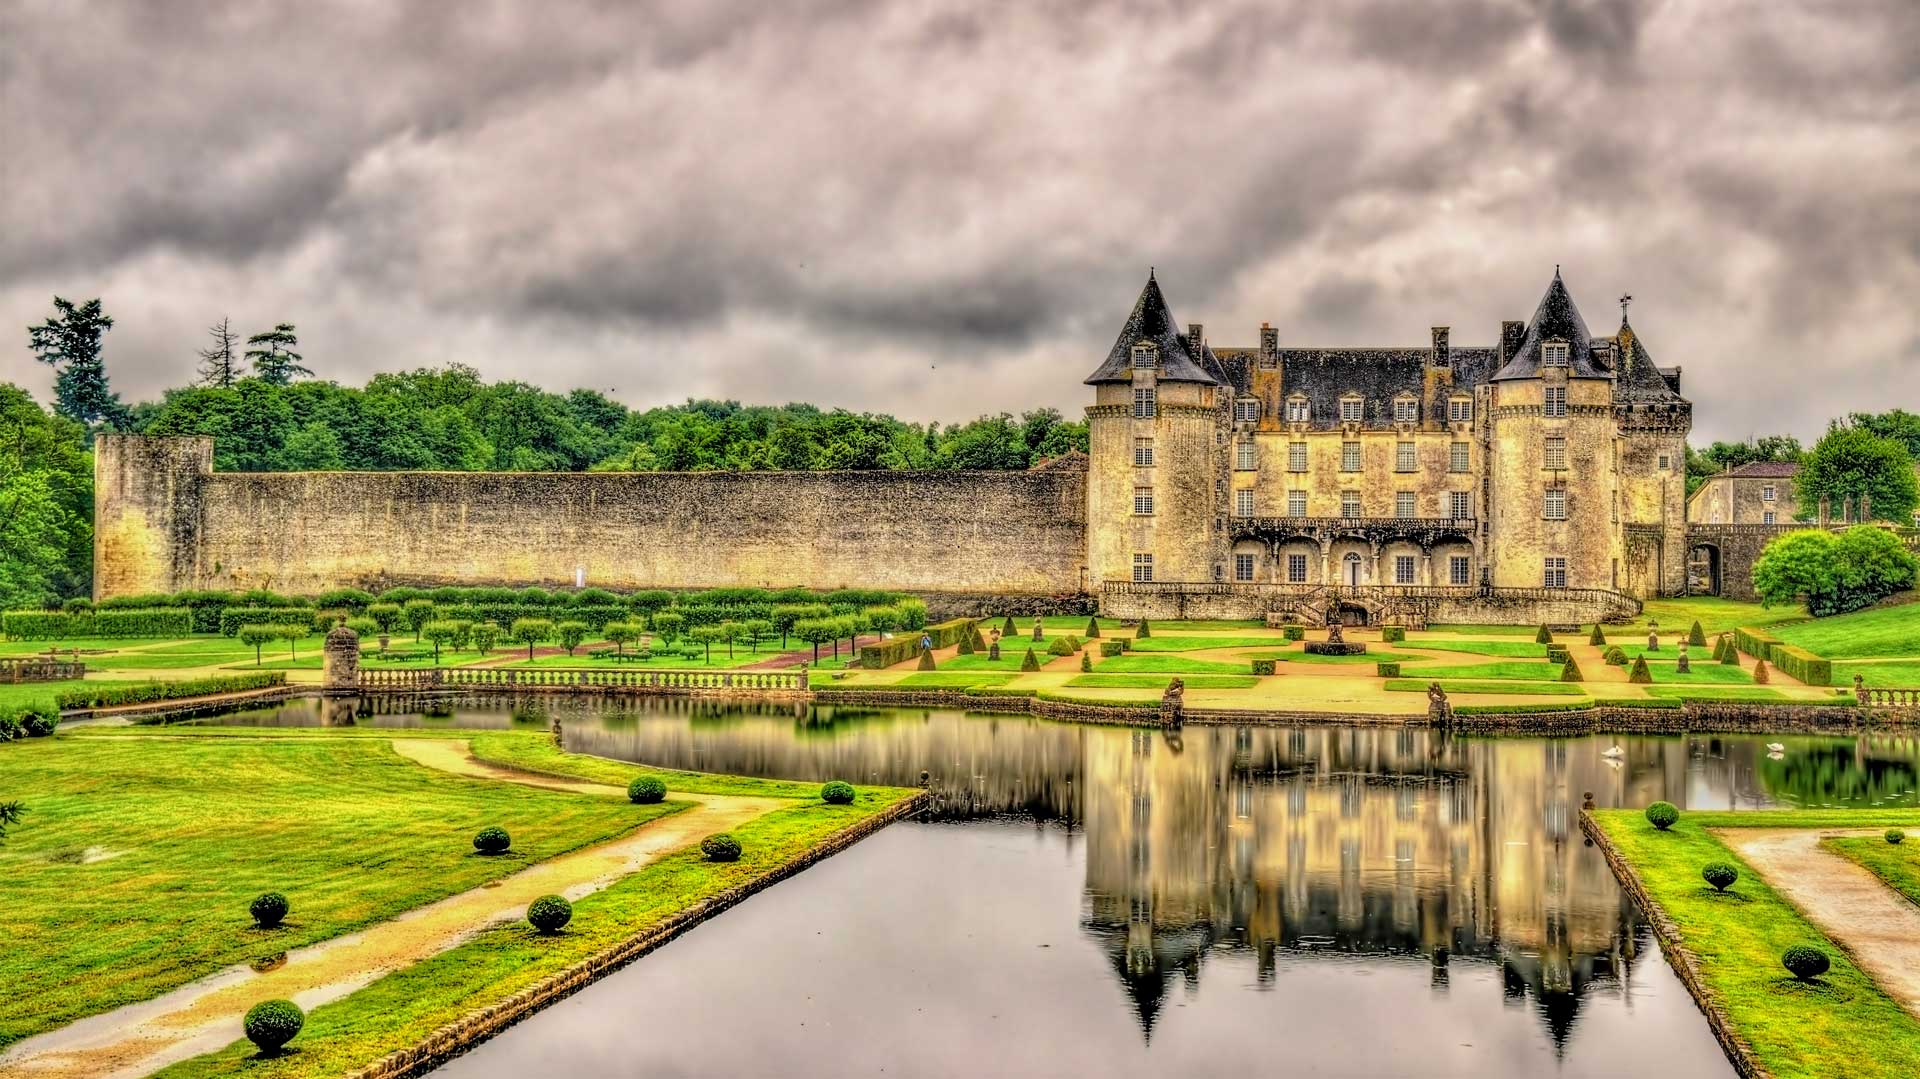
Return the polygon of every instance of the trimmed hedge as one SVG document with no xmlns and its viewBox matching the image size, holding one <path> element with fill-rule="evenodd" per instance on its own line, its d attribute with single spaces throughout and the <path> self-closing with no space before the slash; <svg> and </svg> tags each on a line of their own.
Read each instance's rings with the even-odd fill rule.
<svg viewBox="0 0 1920 1079">
<path fill-rule="evenodd" d="M 843 805 L 851 804 L 854 800 L 856 792 L 852 785 L 844 781 L 835 780 L 824 784 L 820 793 L 822 800 L 828 804 Z"/>
<path fill-rule="evenodd" d="M 1124 642 L 1120 640 L 1102 640 L 1100 644 L 1100 653 L 1102 657 L 1109 658 L 1119 656 L 1123 650 Z"/>
<path fill-rule="evenodd" d="M 1376 663 L 1376 676 L 1390 678 L 1399 677 L 1401 673 L 1401 664 L 1397 661 L 1382 661 Z"/>
<path fill-rule="evenodd" d="M 62 710 L 82 708 L 100 708 L 260 689 L 286 684 L 286 674 L 282 671 L 268 671 L 172 681 L 129 684 L 86 686 L 59 692 L 55 696 L 56 706 Z"/>
<path fill-rule="evenodd" d="M 636 804 L 654 804 L 663 801 L 667 792 L 667 787 L 663 780 L 653 776 L 640 776 L 631 781 L 627 791 L 630 801 Z"/>
<path fill-rule="evenodd" d="M 1724 892 L 1738 880 L 1739 872 L 1737 866 L 1724 862 L 1712 862 L 1702 867 L 1702 878 L 1717 891 Z"/>
<path fill-rule="evenodd" d="M 1251 661 L 1252 674 L 1257 675 L 1272 675 L 1276 673 L 1276 659 L 1255 659 Z"/>
<path fill-rule="evenodd" d="M 1739 651 L 1758 658 L 1766 658 L 1769 646 L 1782 642 L 1763 629 L 1752 627 L 1739 627 L 1734 632 L 1735 644 Z"/>
<path fill-rule="evenodd" d="M 0 616 L 0 631 L 17 640 L 48 640 L 72 638 L 135 638 L 187 636 L 193 632 L 193 613 L 182 607 L 63 612 L 53 611 L 10 611 Z"/>
<path fill-rule="evenodd" d="M 1288 641 L 1299 641 L 1304 639 L 1305 635 L 1305 627 L 1300 625 L 1282 625 L 1283 638 Z"/>
<path fill-rule="evenodd" d="M 1382 643 L 1395 643 L 1404 642 L 1406 638 L 1406 631 L 1404 627 L 1390 625 L 1382 628 Z"/>
<path fill-rule="evenodd" d="M 923 634 L 931 638 L 935 648 L 957 645 L 963 631 L 970 631 L 973 624 L 972 618 L 958 618 L 899 635 L 889 640 L 861 646 L 859 653 L 859 666 L 868 669 L 881 669 L 915 658 L 919 651 L 919 641 Z"/>
<path fill-rule="evenodd" d="M 1832 684 L 1832 666 L 1830 661 L 1798 646 L 1782 643 L 1773 645 L 1767 658 L 1776 668 L 1808 685 L 1817 686 L 1828 686 Z"/>
</svg>

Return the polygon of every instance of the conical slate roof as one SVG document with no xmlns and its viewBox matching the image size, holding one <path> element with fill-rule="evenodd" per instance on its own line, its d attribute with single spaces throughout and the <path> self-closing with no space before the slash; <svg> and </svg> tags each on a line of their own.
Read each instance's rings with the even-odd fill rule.
<svg viewBox="0 0 1920 1079">
<path fill-rule="evenodd" d="M 1119 334 L 1105 362 L 1084 381 L 1088 384 L 1131 381 L 1131 350 L 1135 343 L 1145 340 L 1159 349 L 1160 381 L 1184 381 L 1215 384 L 1217 380 L 1192 358 L 1186 335 L 1180 332 L 1156 279 L 1150 270 L 1149 278 Z"/>
<path fill-rule="evenodd" d="M 1596 363 L 1592 353 L 1592 338 L 1556 267 L 1554 277 L 1538 306 L 1515 353 L 1494 377 L 1495 381 L 1536 377 L 1541 371 L 1541 344 L 1554 339 L 1565 340 L 1569 346 L 1570 378 L 1609 378 L 1611 374 Z"/>
<path fill-rule="evenodd" d="M 1677 402 L 1682 399 L 1658 368 L 1639 335 L 1623 318 L 1616 340 L 1620 355 L 1616 375 L 1615 400 L 1620 402 L 1643 403 Z"/>
</svg>

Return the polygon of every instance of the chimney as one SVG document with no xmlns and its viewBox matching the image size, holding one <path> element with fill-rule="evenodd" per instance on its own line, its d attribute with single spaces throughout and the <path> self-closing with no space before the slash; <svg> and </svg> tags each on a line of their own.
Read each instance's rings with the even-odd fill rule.
<svg viewBox="0 0 1920 1079">
<path fill-rule="evenodd" d="M 1450 367 L 1450 348 L 1449 344 L 1450 328 L 1446 326 L 1435 326 L 1431 328 L 1432 342 L 1432 350 L 1430 360 L 1431 367 L 1444 368 Z"/>
<path fill-rule="evenodd" d="M 1272 368 L 1277 366 L 1277 356 L 1278 348 L 1277 329 L 1272 327 L 1267 323 L 1263 321 L 1260 331 L 1259 359 L 1261 367 Z"/>
<path fill-rule="evenodd" d="M 1203 325 L 1199 323 L 1190 323 L 1187 328 L 1188 348 L 1190 357 L 1197 362 L 1201 359 L 1203 347 Z"/>
<path fill-rule="evenodd" d="M 1510 320 L 1501 322 L 1501 329 L 1499 347 L 1499 360 L 1502 367 L 1514 357 L 1525 334 L 1525 323 Z"/>
</svg>

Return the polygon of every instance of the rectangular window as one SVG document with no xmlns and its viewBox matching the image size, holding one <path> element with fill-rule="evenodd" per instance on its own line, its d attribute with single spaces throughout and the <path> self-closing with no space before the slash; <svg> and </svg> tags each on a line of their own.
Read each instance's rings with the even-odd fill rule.
<svg viewBox="0 0 1920 1079">
<path fill-rule="evenodd" d="M 1152 387 L 1135 387 L 1133 393 L 1133 417 L 1138 418 L 1153 418 L 1156 414 L 1156 390 Z"/>
<path fill-rule="evenodd" d="M 1154 467 L 1154 455 L 1153 438 L 1135 438 L 1134 443 L 1134 466 L 1139 467 Z"/>
<path fill-rule="evenodd" d="M 1310 417 L 1310 409 L 1309 402 L 1304 398 L 1290 398 L 1286 403 L 1286 418 L 1288 422 L 1307 422 Z"/>
<path fill-rule="evenodd" d="M 1565 417 L 1567 413 L 1566 388 L 1562 387 L 1545 387 L 1544 408 L 1544 415 L 1548 417 Z"/>
<path fill-rule="evenodd" d="M 1260 407 L 1259 400 L 1252 398 L 1242 398 L 1235 401 L 1234 415 L 1235 421 L 1239 423 L 1254 423 L 1259 419 Z"/>
<path fill-rule="evenodd" d="M 1449 401 L 1449 419 L 1453 422 L 1471 422 L 1473 409 L 1473 404 L 1471 398 L 1454 398 Z"/>
<path fill-rule="evenodd" d="M 1455 520 L 1468 520 L 1472 515 L 1470 504 L 1470 493 L 1462 491 L 1449 492 L 1449 504 L 1450 516 Z"/>
<path fill-rule="evenodd" d="M 1240 489 L 1235 492 L 1235 515 L 1241 517 L 1253 517 L 1254 501 L 1254 492 L 1250 489 Z"/>
<path fill-rule="evenodd" d="M 1449 557 L 1449 583 L 1456 586 L 1464 586 L 1470 584 L 1470 559 L 1466 556 L 1456 556 Z"/>
<path fill-rule="evenodd" d="M 1772 525 L 1776 523 L 1776 511 L 1768 510 L 1763 512 L 1763 524 Z"/>
<path fill-rule="evenodd" d="M 1294 553 L 1287 556 L 1287 579 L 1289 583 L 1304 583 L 1307 579 L 1307 555 Z"/>
<path fill-rule="evenodd" d="M 1543 467 L 1549 470 L 1564 470 L 1566 466 L 1566 441 L 1564 437 L 1558 436 L 1548 436 L 1544 441 Z"/>
<path fill-rule="evenodd" d="M 1762 487 L 1762 499 L 1765 501 L 1774 501 L 1776 498 L 1776 487 L 1772 485 L 1767 485 Z"/>
<path fill-rule="evenodd" d="M 1395 470 L 1402 472 L 1411 472 L 1415 470 L 1417 461 L 1415 443 L 1408 441 L 1396 443 Z"/>
<path fill-rule="evenodd" d="M 1342 442 L 1341 459 L 1341 472 L 1357 472 L 1361 470 L 1361 446 L 1359 442 Z"/>
<path fill-rule="evenodd" d="M 1363 415 L 1364 400 L 1356 398 L 1349 398 L 1340 400 L 1340 414 L 1342 422 L 1360 422 Z"/>
<path fill-rule="evenodd" d="M 1249 582 L 1254 579 L 1254 569 L 1255 555 L 1248 553 L 1234 554 L 1234 581 Z"/>
<path fill-rule="evenodd" d="M 1288 469 L 1292 472 L 1306 472 L 1308 458 L 1306 442 L 1290 442 L 1288 448 Z"/>
<path fill-rule="evenodd" d="M 1148 486 L 1135 486 L 1134 491 L 1134 515 L 1152 515 L 1154 511 L 1153 487 Z"/>
<path fill-rule="evenodd" d="M 1341 496 L 1341 516 L 1348 518 L 1357 518 L 1361 516 L 1360 493 L 1355 491 L 1342 491 Z"/>
<path fill-rule="evenodd" d="M 1240 470 L 1253 470 L 1255 466 L 1255 444 L 1249 440 L 1236 443 L 1236 468 Z"/>
<path fill-rule="evenodd" d="M 1135 345 L 1131 351 L 1131 362 L 1133 367 L 1138 369 L 1153 368 L 1156 364 L 1156 350 L 1149 345 Z"/>
<path fill-rule="evenodd" d="M 1417 400 L 1411 398 L 1395 399 L 1394 406 L 1394 417 L 1397 422 L 1417 422 L 1419 408 Z"/>
<path fill-rule="evenodd" d="M 1566 490 L 1562 488 L 1551 488 L 1545 491 L 1543 510 L 1543 518 L 1551 520 L 1565 520 L 1567 516 L 1567 509 Z"/>
<path fill-rule="evenodd" d="M 1658 469 L 1664 471 L 1670 469 L 1670 456 L 1666 454 L 1662 454 L 1658 456 Z"/>
<path fill-rule="evenodd" d="M 1150 582 L 1154 580 L 1153 565 L 1153 556 L 1149 553 L 1134 553 L 1132 563 L 1132 579 L 1136 582 Z"/>
<path fill-rule="evenodd" d="M 1464 473 L 1470 471 L 1470 444 L 1466 442 L 1452 442 L 1449 448 L 1449 472 Z"/>
<path fill-rule="evenodd" d="M 1307 516 L 1307 492 L 1303 490 L 1289 490 L 1287 498 L 1287 511 L 1289 516 L 1302 517 Z"/>
<path fill-rule="evenodd" d="M 1543 586 L 1549 588 L 1567 588 L 1567 574 L 1566 559 L 1562 557 L 1549 557 L 1544 560 Z"/>
<path fill-rule="evenodd" d="M 1564 342 L 1548 342 L 1543 345 L 1543 364 L 1547 367 L 1565 367 L 1569 365 L 1569 345 Z"/>
<path fill-rule="evenodd" d="M 1410 555 L 1397 555 L 1394 561 L 1394 579 L 1396 584 L 1409 585 L 1415 583 L 1415 558 Z"/>
<path fill-rule="evenodd" d="M 1396 492 L 1395 499 L 1395 517 L 1402 519 L 1409 519 L 1415 517 L 1415 493 L 1406 491 Z"/>
</svg>

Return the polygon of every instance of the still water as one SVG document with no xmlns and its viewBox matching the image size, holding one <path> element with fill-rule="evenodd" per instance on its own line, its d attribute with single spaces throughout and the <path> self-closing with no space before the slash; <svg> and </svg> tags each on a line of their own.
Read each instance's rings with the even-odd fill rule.
<svg viewBox="0 0 1920 1079">
<path fill-rule="evenodd" d="M 354 723 L 456 728 L 560 725 L 568 749 L 674 767 L 785 778 L 917 785 L 924 779 L 940 800 L 929 821 L 900 824 L 730 911 L 442 1068 L 444 1076 L 907 1075 L 1211 1075 L 1262 1070 L 1313 1075 L 1722 1076 L 1733 1074 L 1636 908 L 1577 830 L 1584 794 L 1603 807 L 1666 799 L 1688 808 L 1760 808 L 1780 804 L 1914 804 L 1920 745 L 1913 740 L 1718 736 L 1466 739 L 1406 728 L 1188 728 L 1182 735 L 925 709 L 744 708 L 681 700 L 631 705 L 469 703 L 444 716 L 359 714 Z M 321 722 L 317 704 L 301 703 L 243 718 L 265 724 Z"/>
</svg>

